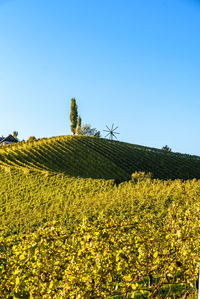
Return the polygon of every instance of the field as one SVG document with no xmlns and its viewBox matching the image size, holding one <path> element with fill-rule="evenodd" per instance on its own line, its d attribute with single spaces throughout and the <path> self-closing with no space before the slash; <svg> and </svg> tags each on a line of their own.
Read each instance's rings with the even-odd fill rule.
<svg viewBox="0 0 200 299">
<path fill-rule="evenodd" d="M 123 298 L 148 298 L 174 298 L 195 296 L 200 260 L 200 169 L 200 157 L 185 155 L 118 142 L 112 142 L 108 140 L 81 136 L 63 136 L 0 148 L 0 298 Z"/>
<path fill-rule="evenodd" d="M 13 145 L 0 148 L 0 166 L 5 167 L 12 167 L 20 169 L 27 169 L 41 171 L 47 171 L 66 174 L 73 177 L 77 177 L 99 179 L 114 179 L 119 182 L 131 179 L 132 172 L 139 171 L 151 172 L 154 178 L 167 179 L 177 179 L 175 178 L 187 179 L 200 178 L 200 157 L 176 153 L 168 152 L 162 150 L 110 140 L 84 136 L 61 136 L 59 137 L 45 138 L 37 141 L 20 143 Z"/>
</svg>

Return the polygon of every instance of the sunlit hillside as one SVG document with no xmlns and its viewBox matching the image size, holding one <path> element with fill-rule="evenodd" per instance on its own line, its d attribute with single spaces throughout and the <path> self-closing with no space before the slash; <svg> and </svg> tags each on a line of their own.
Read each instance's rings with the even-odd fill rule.
<svg viewBox="0 0 200 299">
<path fill-rule="evenodd" d="M 0 298 L 85 298 L 113 298 L 119 294 L 119 298 L 181 298 L 187 294 L 196 295 L 196 282 L 199 265 L 200 180 L 170 180 L 177 178 L 185 179 L 192 178 L 200 178 L 200 158 L 116 141 L 82 136 L 63 136 L 0 147 Z M 155 179 L 151 179 L 145 172 L 151 172 Z"/>
<path fill-rule="evenodd" d="M 86 178 L 95 178 L 114 179 L 119 182 L 130 179 L 133 172 L 140 171 L 151 172 L 154 178 L 170 179 L 180 178 L 184 179 L 195 178 L 200 178 L 200 157 L 168 152 L 158 149 L 135 145 L 117 141 L 112 141 L 105 139 L 82 136 L 62 136 L 58 137 L 46 138 L 32 142 L 20 143 L 10 146 L 5 146 L 0 149 L 0 166 L 4 167 L 19 168 L 64 173 L 70 176 Z"/>
</svg>

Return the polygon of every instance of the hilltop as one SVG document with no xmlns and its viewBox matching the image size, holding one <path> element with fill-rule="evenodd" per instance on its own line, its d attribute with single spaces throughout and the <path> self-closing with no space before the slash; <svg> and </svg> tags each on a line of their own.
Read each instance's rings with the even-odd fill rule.
<svg viewBox="0 0 200 299">
<path fill-rule="evenodd" d="M 31 142 L 24 142 L 8 146 L 2 146 L 0 149 L 0 167 L 5 168 L 5 167 L 18 169 L 62 173 L 71 177 L 77 177 L 99 179 L 113 179 L 119 182 L 129 180 L 133 172 L 138 171 L 151 172 L 154 178 L 167 179 L 174 179 L 178 178 L 185 179 L 200 178 L 200 157 L 177 153 L 168 152 L 158 149 L 116 141 L 112 141 L 107 139 L 83 136 L 58 136 L 60 137 L 45 138 Z"/>
</svg>

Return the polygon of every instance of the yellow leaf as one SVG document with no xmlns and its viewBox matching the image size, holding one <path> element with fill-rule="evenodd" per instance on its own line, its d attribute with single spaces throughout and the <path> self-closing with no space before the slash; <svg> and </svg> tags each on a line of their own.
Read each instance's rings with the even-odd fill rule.
<svg viewBox="0 0 200 299">
<path fill-rule="evenodd" d="M 154 252 L 153 256 L 155 257 L 153 258 L 157 258 L 158 254 L 158 251 Z"/>
<path fill-rule="evenodd" d="M 15 282 L 17 287 L 19 285 L 20 281 L 19 277 L 17 275 Z"/>
<path fill-rule="evenodd" d="M 136 284 L 132 284 L 131 286 L 133 290 L 136 290 L 138 287 L 138 283 L 134 283 Z"/>
<path fill-rule="evenodd" d="M 49 289 L 53 289 L 52 288 L 54 284 L 53 280 L 52 279 L 49 285 Z"/>
</svg>

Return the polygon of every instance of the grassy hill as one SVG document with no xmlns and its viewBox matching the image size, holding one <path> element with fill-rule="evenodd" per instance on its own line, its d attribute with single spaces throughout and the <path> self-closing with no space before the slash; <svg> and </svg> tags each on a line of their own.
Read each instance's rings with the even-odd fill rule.
<svg viewBox="0 0 200 299">
<path fill-rule="evenodd" d="M 0 166 L 4 167 L 26 169 L 64 173 L 72 177 L 76 177 L 100 179 L 114 179 L 119 181 L 130 180 L 132 172 L 139 171 L 151 172 L 155 178 L 168 179 L 173 179 L 180 178 L 185 179 L 200 178 L 200 157 L 170 152 L 166 152 L 162 150 L 110 140 L 83 136 L 60 136 L 27 143 L 20 143 L 10 146 L 5 146 L 0 149 Z"/>
</svg>

